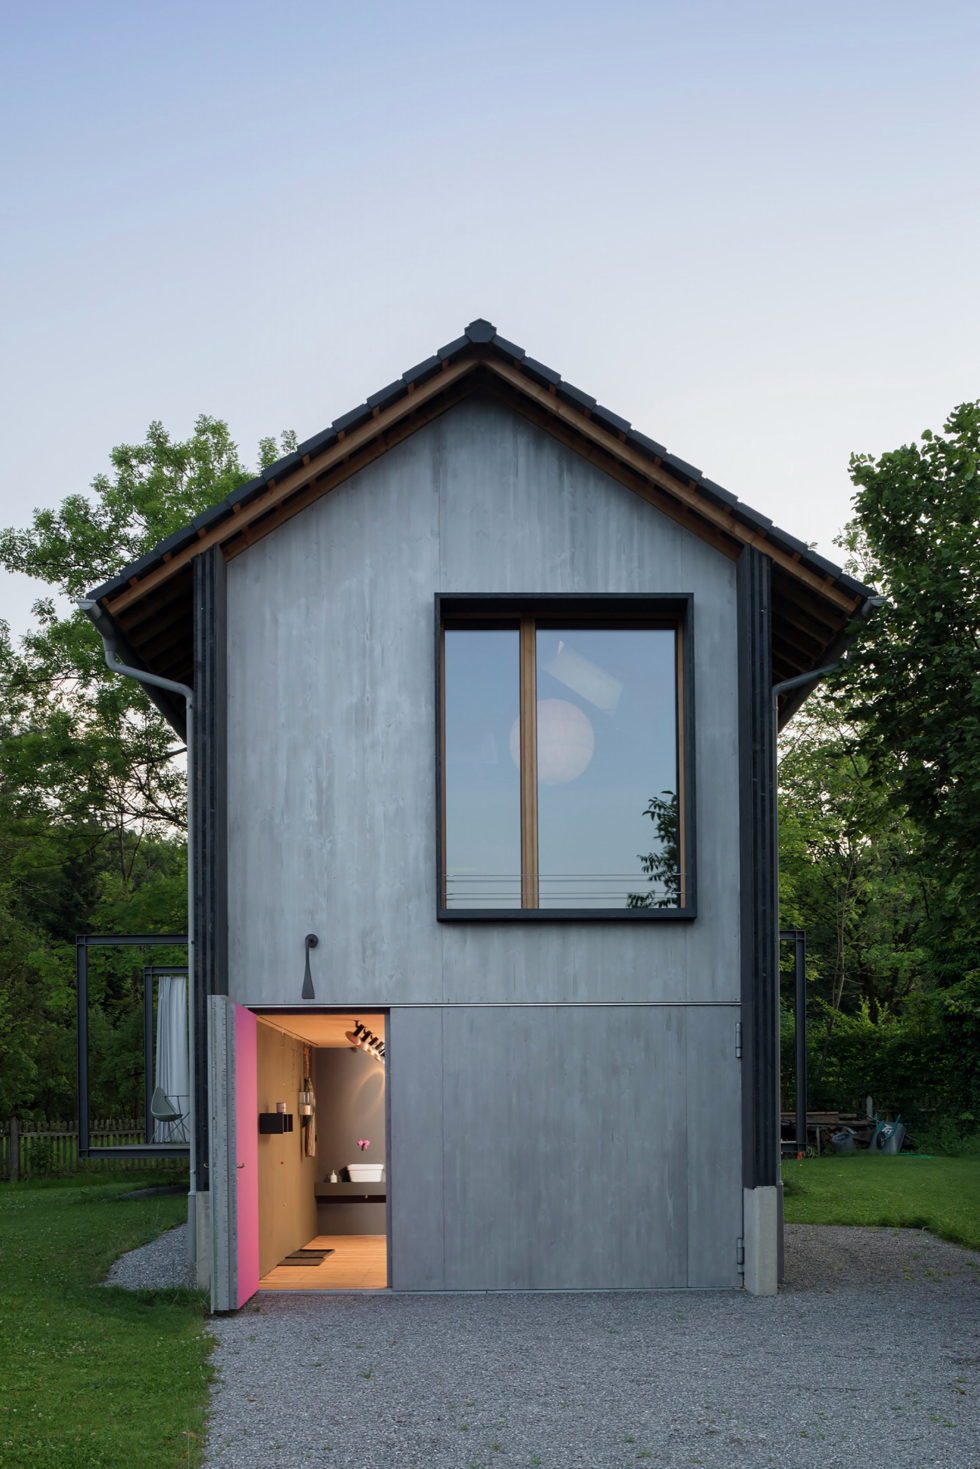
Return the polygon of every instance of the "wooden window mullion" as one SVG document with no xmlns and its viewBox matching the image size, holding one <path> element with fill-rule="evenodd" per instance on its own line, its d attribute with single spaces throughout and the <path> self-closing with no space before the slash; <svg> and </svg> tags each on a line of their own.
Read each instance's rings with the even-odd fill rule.
<svg viewBox="0 0 980 1469">
<path fill-rule="evenodd" d="M 521 814 L 521 905 L 525 908 L 537 908 L 539 903 L 537 809 L 537 705 L 536 682 L 536 632 L 534 619 L 524 618 L 520 624 L 520 792 Z"/>
</svg>

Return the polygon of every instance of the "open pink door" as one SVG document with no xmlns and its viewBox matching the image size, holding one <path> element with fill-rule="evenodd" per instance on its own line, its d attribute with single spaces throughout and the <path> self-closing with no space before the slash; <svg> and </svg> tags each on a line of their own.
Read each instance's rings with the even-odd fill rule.
<svg viewBox="0 0 980 1469">
<path fill-rule="evenodd" d="M 258 1117 L 257 1090 L 257 1022 L 254 1013 L 236 1004 L 234 1012 L 236 1219 L 237 1254 L 237 1277 L 236 1306 L 240 1307 L 257 1292 L 259 1281 Z"/>
</svg>

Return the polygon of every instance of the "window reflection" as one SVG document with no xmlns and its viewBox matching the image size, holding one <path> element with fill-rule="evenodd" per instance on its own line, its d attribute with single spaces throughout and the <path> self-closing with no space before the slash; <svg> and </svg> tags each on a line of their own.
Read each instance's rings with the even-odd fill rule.
<svg viewBox="0 0 980 1469">
<path fill-rule="evenodd" d="M 673 907 L 679 904 L 677 821 L 676 654 L 674 629 L 548 629 L 537 629 L 538 792 L 539 907 L 544 908 L 620 908 Z"/>
<path fill-rule="evenodd" d="M 511 753 L 511 732 L 519 711 L 519 635 L 517 629 L 447 629 L 445 636 L 445 907 L 477 909 L 521 907 L 520 775 Z"/>
<path fill-rule="evenodd" d="M 676 626 L 550 626 L 529 616 L 507 626 L 486 621 L 444 629 L 444 840 L 443 905 L 448 909 L 634 910 L 681 908 L 686 900 L 679 806 L 677 632 Z"/>
</svg>

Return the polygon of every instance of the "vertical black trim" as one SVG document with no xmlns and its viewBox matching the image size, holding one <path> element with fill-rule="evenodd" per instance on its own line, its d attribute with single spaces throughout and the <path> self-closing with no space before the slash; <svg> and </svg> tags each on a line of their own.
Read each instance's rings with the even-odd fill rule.
<svg viewBox="0 0 980 1469">
<path fill-rule="evenodd" d="M 445 815 L 443 754 L 443 725 L 445 720 L 443 685 L 444 634 L 443 625 L 443 594 L 436 593 L 434 597 L 434 738 L 436 795 L 435 810 L 435 876 L 437 913 L 445 908 L 447 900 L 445 892 L 443 838 Z"/>
<path fill-rule="evenodd" d="M 807 1061 L 806 972 L 806 933 L 803 929 L 783 930 L 779 935 L 781 942 L 792 942 L 794 946 L 794 999 L 796 1094 L 795 1103 L 795 1135 L 797 1158 L 805 1154 L 807 1143 L 807 1098 L 808 1084 Z"/>
<path fill-rule="evenodd" d="M 76 1021 L 78 1120 L 78 1157 L 88 1157 L 90 1145 L 88 1042 L 88 949 L 86 936 L 76 936 Z"/>
<path fill-rule="evenodd" d="M 152 1105 L 154 1070 L 153 1039 L 153 967 L 143 967 L 143 1039 L 144 1061 L 144 1141 L 148 1144 L 153 1143 L 154 1121 L 152 1114 Z"/>
<path fill-rule="evenodd" d="M 779 1177 L 778 998 L 775 724 L 772 691 L 771 616 L 771 566 L 768 557 L 752 547 L 745 547 L 737 563 L 738 691 L 740 824 L 740 944 L 743 1041 L 742 1092 L 743 1182 L 746 1188 L 775 1185 Z"/>
<path fill-rule="evenodd" d="M 206 1046 L 209 995 L 228 993 L 227 956 L 227 754 L 226 695 L 226 571 L 224 557 L 218 546 L 194 559 L 194 685 L 195 699 L 193 767 L 193 893 L 195 946 L 193 987 L 197 1054 L 193 1059 L 196 1112 L 196 1164 L 199 1190 L 207 1190 L 209 1157 Z"/>
<path fill-rule="evenodd" d="M 675 718 L 678 722 L 683 707 L 684 756 L 683 767 L 678 761 L 678 773 L 683 772 L 683 788 L 678 782 L 678 793 L 684 792 L 685 910 L 696 914 L 698 905 L 697 808 L 696 794 L 697 778 L 697 765 L 695 747 L 695 665 L 694 598 L 689 594 L 685 599 L 684 613 L 679 622 L 682 639 L 682 667 L 681 686 L 676 690 L 677 706 Z M 678 819 L 682 803 L 678 800 Z"/>
</svg>

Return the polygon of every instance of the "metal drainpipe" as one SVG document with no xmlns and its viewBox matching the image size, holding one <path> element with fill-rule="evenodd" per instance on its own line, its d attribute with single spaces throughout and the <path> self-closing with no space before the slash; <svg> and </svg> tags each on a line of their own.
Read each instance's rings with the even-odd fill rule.
<svg viewBox="0 0 980 1469">
<path fill-rule="evenodd" d="M 846 649 L 837 660 L 829 664 L 783 681 L 773 686 L 772 691 L 775 709 L 778 703 L 778 698 L 784 693 L 818 680 L 830 672 L 835 671 L 847 657 Z M 876 595 L 866 599 L 854 617 L 856 621 L 864 621 L 872 611 L 884 605 L 887 599 L 882 596 Z"/>
<path fill-rule="evenodd" d="M 191 687 L 125 664 L 113 645 L 115 633 L 105 614 L 98 604 L 88 599 L 81 599 L 75 604 L 90 617 L 103 641 L 106 665 L 114 673 L 183 697 L 186 705 L 187 799 L 187 842 L 188 892 L 187 896 L 188 998 L 188 1043 L 191 1083 L 189 1102 L 190 1145 L 189 1166 L 189 1213 L 196 1215 L 197 1175 L 196 1069 L 199 1064 L 196 1049 L 196 1027 L 194 997 L 195 972 L 194 963 L 195 944 L 194 917 L 193 815 L 194 693 Z M 192 1248 L 196 1251 L 196 1242 L 192 1240 Z"/>
</svg>

